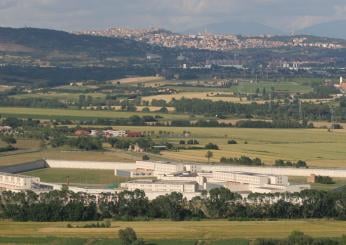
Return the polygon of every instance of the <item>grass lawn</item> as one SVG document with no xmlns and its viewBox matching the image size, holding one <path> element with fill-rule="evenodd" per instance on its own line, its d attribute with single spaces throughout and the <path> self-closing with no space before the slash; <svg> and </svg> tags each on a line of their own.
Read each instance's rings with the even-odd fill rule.
<svg viewBox="0 0 346 245">
<path fill-rule="evenodd" d="M 114 171 L 110 170 L 100 170 L 78 169 L 48 168 L 22 173 L 23 174 L 33 176 L 40 177 L 41 181 L 45 182 L 60 183 L 66 183 L 68 175 L 69 179 L 70 184 L 91 184 L 100 185 L 119 184 L 125 182 L 129 180 L 129 178 L 125 177 L 114 176 Z"/>
<path fill-rule="evenodd" d="M 201 147 L 210 142 L 219 145 L 220 150 L 213 150 L 214 156 L 211 160 L 218 163 L 221 157 L 239 157 L 243 155 L 260 158 L 268 164 L 273 164 L 275 160 L 279 159 L 296 161 L 299 160 L 304 160 L 308 162 L 309 166 L 320 167 L 346 167 L 346 130 L 336 130 L 332 133 L 324 129 L 258 129 L 224 128 L 168 127 L 121 127 L 128 129 L 146 131 L 155 131 L 157 135 L 153 137 L 157 141 L 166 140 L 174 142 L 178 142 L 181 138 L 176 138 L 185 131 L 191 132 L 191 137 L 183 139 L 186 140 L 193 138 L 199 140 Z M 205 156 L 206 150 L 182 150 L 177 152 L 166 151 L 162 152 L 163 156 L 174 160 L 191 161 L 207 162 Z M 159 131 L 166 131 L 176 134 L 171 138 L 160 138 Z M 235 139 L 239 144 L 233 145 L 227 145 L 228 139 Z"/>
<path fill-rule="evenodd" d="M 0 237 L 43 237 L 52 236 L 59 237 L 98 238 L 117 238 L 118 230 L 128 227 L 132 227 L 137 232 L 138 236 L 148 240 L 177 240 L 175 239 L 191 240 L 202 239 L 200 240 L 239 239 L 272 238 L 282 238 L 287 237 L 293 230 L 298 230 L 315 237 L 339 237 L 346 234 L 346 221 L 320 220 L 295 220 L 234 222 L 222 220 L 211 220 L 207 221 L 189 221 L 183 222 L 161 221 L 139 222 L 112 222 L 112 228 L 67 228 L 67 222 L 36 223 L 32 222 L 22 222 L 0 221 Z M 69 222 L 74 225 L 79 222 Z"/>
</svg>

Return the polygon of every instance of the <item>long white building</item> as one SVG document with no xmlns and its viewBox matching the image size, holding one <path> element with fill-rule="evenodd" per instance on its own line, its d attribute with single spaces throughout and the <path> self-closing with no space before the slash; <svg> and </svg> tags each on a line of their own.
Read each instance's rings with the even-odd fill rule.
<svg viewBox="0 0 346 245">
<path fill-rule="evenodd" d="M 194 197 L 201 195 L 201 192 L 198 191 L 198 183 L 196 182 L 170 181 L 156 180 L 142 179 L 138 179 L 140 180 L 135 180 L 124 183 L 121 184 L 121 188 L 131 191 L 138 189 L 144 191 L 146 195 L 149 199 L 154 199 L 159 196 L 169 194 L 173 192 L 177 192 L 182 194 L 186 199 L 190 200 Z"/>
<path fill-rule="evenodd" d="M 40 183 L 40 178 L 36 177 L 21 175 L 16 174 L 0 173 L 0 189 L 7 190 L 15 191 L 16 190 L 31 190 L 39 187 Z"/>
<path fill-rule="evenodd" d="M 165 174 L 170 174 L 184 171 L 184 165 L 182 164 L 178 164 L 167 162 L 161 162 L 141 161 L 136 161 L 135 168 L 138 170 L 142 169 L 143 170 L 152 170 L 156 175 Z"/>
</svg>

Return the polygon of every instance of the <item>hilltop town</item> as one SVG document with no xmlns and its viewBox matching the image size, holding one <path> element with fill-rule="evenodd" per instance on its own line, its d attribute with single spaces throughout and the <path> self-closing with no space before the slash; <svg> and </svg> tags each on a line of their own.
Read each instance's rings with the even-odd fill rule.
<svg viewBox="0 0 346 245">
<path fill-rule="evenodd" d="M 208 32 L 196 34 L 183 34 L 175 33 L 162 29 L 153 28 L 145 29 L 133 29 L 116 27 L 103 30 L 96 30 L 79 32 L 79 34 L 83 34 L 109 37 L 126 38 L 151 44 L 171 48 L 176 47 L 180 47 L 196 49 L 202 49 L 216 51 L 225 51 L 256 48 L 276 48 L 295 47 L 316 48 L 335 49 L 346 48 L 346 41 L 320 38 L 314 38 L 307 36 L 299 36 L 285 37 L 264 35 L 262 36 L 244 36 L 228 34 L 213 34 Z"/>
</svg>

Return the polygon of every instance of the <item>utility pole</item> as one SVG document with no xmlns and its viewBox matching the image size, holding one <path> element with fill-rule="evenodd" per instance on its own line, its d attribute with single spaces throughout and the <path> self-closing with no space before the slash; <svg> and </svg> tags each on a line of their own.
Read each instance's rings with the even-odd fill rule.
<svg viewBox="0 0 346 245">
<path fill-rule="evenodd" d="M 335 111 L 333 107 L 330 107 L 331 119 L 331 130 L 332 132 L 335 128 Z"/>
<path fill-rule="evenodd" d="M 298 99 L 299 107 L 299 118 L 302 122 L 304 118 L 303 117 L 302 103 L 300 99 Z"/>
</svg>

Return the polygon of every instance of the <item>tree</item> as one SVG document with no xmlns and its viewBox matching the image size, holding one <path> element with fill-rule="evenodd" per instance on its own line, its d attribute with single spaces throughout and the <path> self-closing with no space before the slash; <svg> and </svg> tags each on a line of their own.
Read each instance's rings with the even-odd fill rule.
<svg viewBox="0 0 346 245">
<path fill-rule="evenodd" d="M 147 161 L 151 159 L 150 158 L 148 155 L 143 155 L 142 158 L 143 161 Z"/>
<path fill-rule="evenodd" d="M 210 158 L 214 157 L 213 156 L 213 152 L 209 151 L 208 150 L 205 156 L 208 160 L 208 163 L 210 163 Z"/>
<path fill-rule="evenodd" d="M 118 234 L 119 238 L 121 241 L 123 245 L 131 245 L 135 243 L 138 239 L 137 238 L 136 232 L 131 228 L 127 228 L 119 230 Z"/>
<path fill-rule="evenodd" d="M 15 144 L 16 144 L 16 140 L 13 136 L 7 135 L 5 135 L 1 137 L 1 140 L 8 144 L 8 145 Z"/>
<path fill-rule="evenodd" d="M 213 150 L 219 150 L 219 146 L 217 144 L 209 143 L 205 146 L 206 149 Z"/>
</svg>

